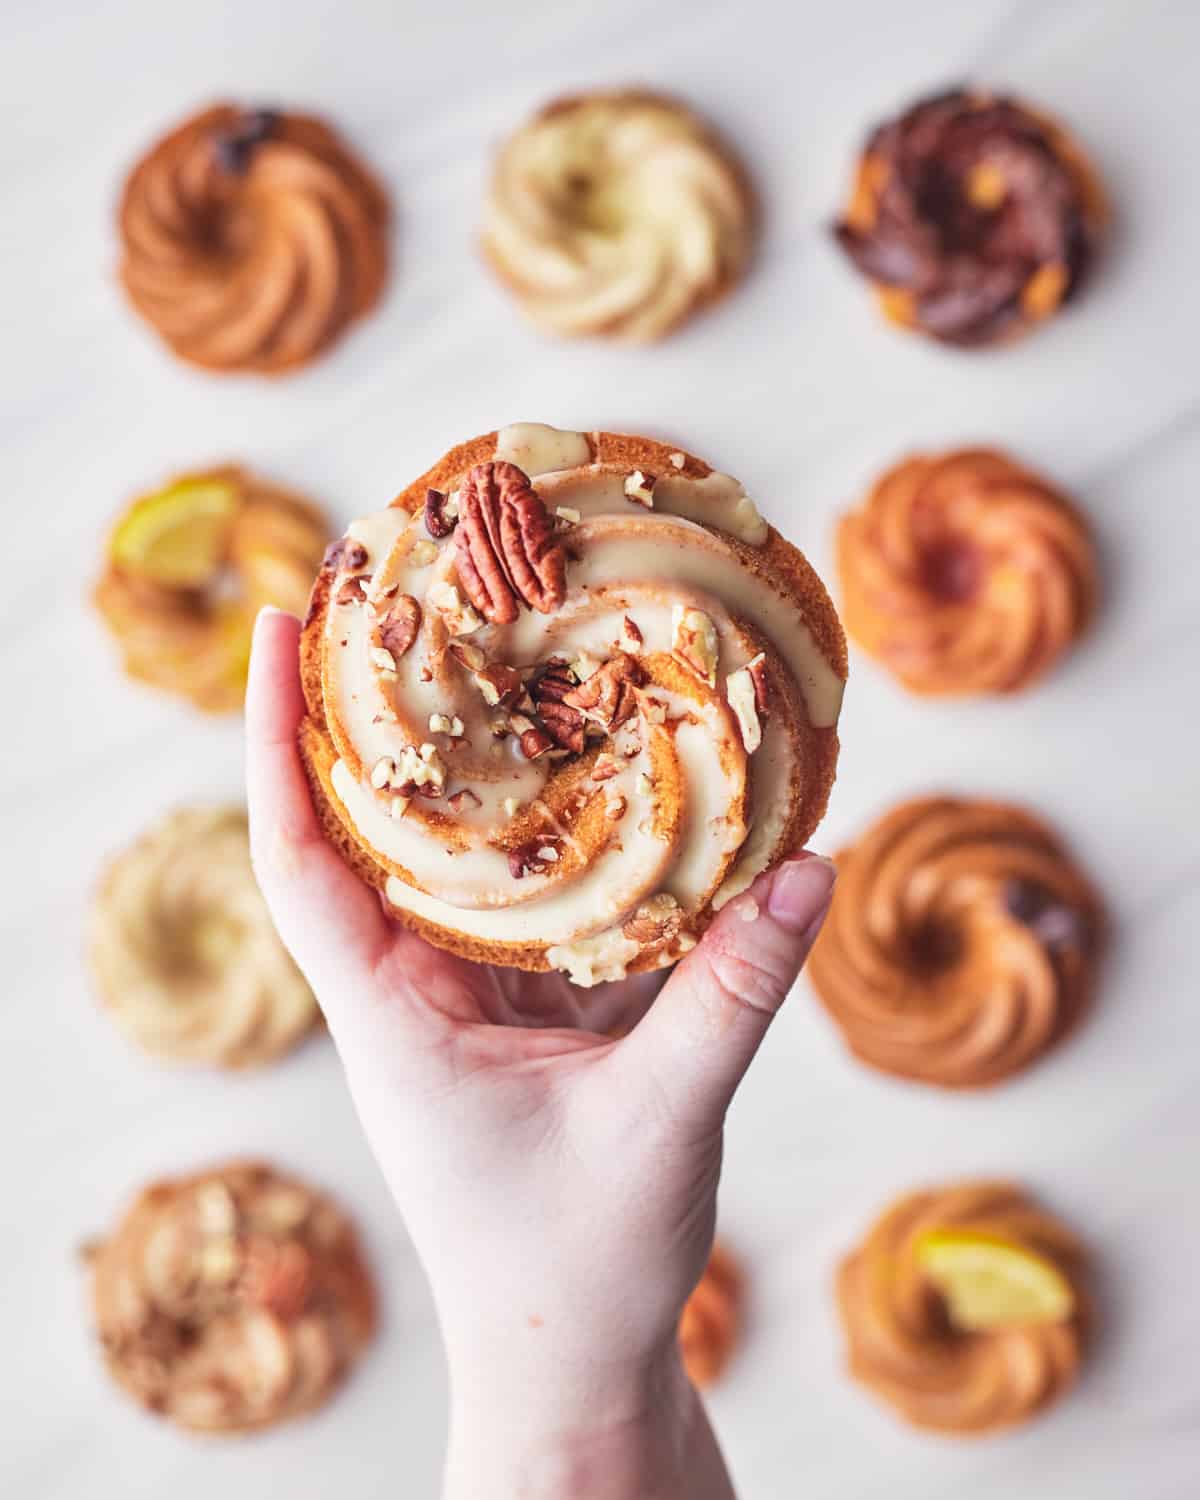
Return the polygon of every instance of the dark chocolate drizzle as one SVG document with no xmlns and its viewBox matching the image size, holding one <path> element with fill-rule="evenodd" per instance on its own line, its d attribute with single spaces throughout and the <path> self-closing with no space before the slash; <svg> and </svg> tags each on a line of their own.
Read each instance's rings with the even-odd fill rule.
<svg viewBox="0 0 1200 1500">
<path fill-rule="evenodd" d="M 1001 337 L 1023 317 L 1020 292 L 1040 266 L 1053 263 L 1066 268 L 1065 302 L 1077 290 L 1093 254 L 1092 235 L 1078 178 L 1058 153 L 1046 127 L 1016 102 L 1001 98 L 983 100 L 960 88 L 924 99 L 874 131 L 866 146 L 867 155 L 886 164 L 874 225 L 864 231 L 843 220 L 833 227 L 837 241 L 856 266 L 872 280 L 913 294 L 917 326 L 933 337 L 954 344 L 976 346 Z M 1001 175 L 1007 189 L 1002 202 L 992 208 L 972 203 L 966 187 L 972 170 L 984 163 Z"/>
</svg>

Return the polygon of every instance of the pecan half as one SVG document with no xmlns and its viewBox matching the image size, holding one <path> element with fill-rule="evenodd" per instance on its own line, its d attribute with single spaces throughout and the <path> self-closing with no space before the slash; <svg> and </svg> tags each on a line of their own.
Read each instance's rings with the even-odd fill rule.
<svg viewBox="0 0 1200 1500">
<path fill-rule="evenodd" d="M 422 616 L 421 606 L 415 598 L 405 594 L 397 597 L 378 628 L 382 643 L 395 660 L 399 660 L 410 649 L 418 634 Z"/>
<path fill-rule="evenodd" d="M 442 539 L 450 535 L 457 523 L 457 513 L 452 513 L 445 493 L 430 487 L 426 494 L 423 517 L 425 527 L 430 537 L 437 539 Z"/>
<path fill-rule="evenodd" d="M 585 739 L 585 721 L 583 713 L 563 700 L 577 685 L 575 675 L 565 663 L 555 660 L 550 663 L 530 687 L 536 712 L 546 731 L 558 746 L 577 754 L 583 751 Z"/>
<path fill-rule="evenodd" d="M 462 485 L 457 543 L 458 577 L 472 604 L 489 622 L 512 623 L 517 617 L 521 602 L 541 613 L 550 613 L 561 605 L 566 593 L 566 557 L 547 510 L 523 471 L 513 464 L 501 461 L 475 465 Z"/>
<path fill-rule="evenodd" d="M 565 704 L 581 711 L 586 719 L 590 719 L 610 731 L 626 721 L 637 711 L 635 690 L 645 680 L 645 673 L 637 659 L 628 653 L 619 652 L 564 698 Z"/>
</svg>

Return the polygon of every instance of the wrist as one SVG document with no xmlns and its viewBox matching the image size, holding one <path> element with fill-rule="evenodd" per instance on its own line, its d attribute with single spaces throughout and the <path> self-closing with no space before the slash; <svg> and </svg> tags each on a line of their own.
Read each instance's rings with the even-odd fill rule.
<svg viewBox="0 0 1200 1500">
<path fill-rule="evenodd" d="M 667 1346 L 631 1361 L 592 1362 L 587 1368 L 549 1349 L 537 1359 L 496 1359 L 478 1348 L 450 1350 L 451 1419 L 444 1500 L 483 1494 L 527 1497 L 534 1500 L 652 1500 L 684 1493 L 677 1487 L 690 1430 L 703 1419 L 696 1394 L 684 1374 L 673 1338 Z"/>
</svg>

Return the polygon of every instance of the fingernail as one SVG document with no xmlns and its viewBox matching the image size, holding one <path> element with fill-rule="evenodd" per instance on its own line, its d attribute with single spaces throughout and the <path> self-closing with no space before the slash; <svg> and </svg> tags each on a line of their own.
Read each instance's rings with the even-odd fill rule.
<svg viewBox="0 0 1200 1500">
<path fill-rule="evenodd" d="M 803 933 L 815 925 L 828 909 L 832 896 L 836 872 L 833 862 L 821 856 L 808 855 L 785 863 L 775 871 L 768 900 L 768 910 L 771 916 L 790 932 Z"/>
</svg>

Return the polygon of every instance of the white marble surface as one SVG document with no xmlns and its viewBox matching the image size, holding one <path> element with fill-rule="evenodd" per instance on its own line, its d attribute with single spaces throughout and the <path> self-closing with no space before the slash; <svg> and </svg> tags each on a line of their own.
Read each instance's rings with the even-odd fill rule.
<svg viewBox="0 0 1200 1500">
<path fill-rule="evenodd" d="M 910 700 L 858 657 L 847 700 L 841 775 L 823 839 L 830 847 L 899 795 L 938 786 L 1023 797 L 1057 821 L 1086 857 L 1116 914 L 1116 940 L 1093 1021 L 1060 1054 L 1001 1091 L 962 1100 L 886 1082 L 850 1064 L 803 984 L 774 1031 L 731 1118 L 721 1217 L 754 1276 L 754 1311 L 744 1354 L 711 1404 L 744 1497 L 1183 1500 L 1200 1490 L 1200 836 L 1200 632 L 1196 274 L 1200 248 L 1194 121 L 1200 10 L 1186 3 L 841 0 L 836 6 L 582 4 L 207 0 L 202 4 L 9 0 L 3 7 L 0 423 L 9 568 L 0 656 L 5 691 L 0 1124 L 6 1142 L 0 1268 L 4 1340 L 0 1492 L 23 1499 L 433 1497 L 443 1435 L 444 1373 L 422 1276 L 359 1132 L 327 1044 L 251 1079 L 175 1074 L 139 1060 L 96 1014 L 81 961 L 80 927 L 98 862 L 176 800 L 239 793 L 240 724 L 209 722 L 123 681 L 83 597 L 107 518 L 128 492 L 179 466 L 233 455 L 311 491 L 343 520 L 377 505 L 456 439 L 517 417 L 673 436 L 745 479 L 769 515 L 828 569 L 832 519 L 882 465 L 909 447 L 977 438 L 1005 443 L 1074 489 L 1094 520 L 1107 559 L 1107 606 L 1092 638 L 1045 688 L 1013 703 L 938 708 Z M 313 1422 L 245 1443 L 198 1445 L 143 1417 L 108 1387 L 89 1343 L 73 1246 L 108 1220 L 145 1175 L 240 1151 L 265 1152 L 337 1189 L 363 1220 L 387 1299 L 384 1336 L 342 1398 Z M 336 117 L 393 188 L 398 216 L 396 274 L 383 311 L 313 372 L 276 384 L 210 379 L 175 365 L 124 309 L 113 283 L 112 205 L 123 167 L 159 128 L 220 93 L 310 106 Z M 545 342 L 527 331 L 478 265 L 471 238 L 489 146 L 532 105 L 566 86 L 633 79 L 685 91 L 727 127 L 755 168 L 769 213 L 762 259 L 743 291 L 671 344 L 643 352 Z M 1120 212 L 1116 243 L 1089 295 L 1049 330 L 1012 352 L 958 358 L 885 331 L 823 234 L 860 134 L 882 109 L 966 74 L 1024 91 L 1064 114 L 1095 151 Z M 1104 1334 L 1082 1390 L 1051 1418 L 1003 1441 L 951 1447 L 903 1431 L 842 1377 L 829 1293 L 833 1260 L 888 1196 L 913 1182 L 975 1170 L 1022 1175 L 1087 1233 L 1100 1258 Z"/>
</svg>

